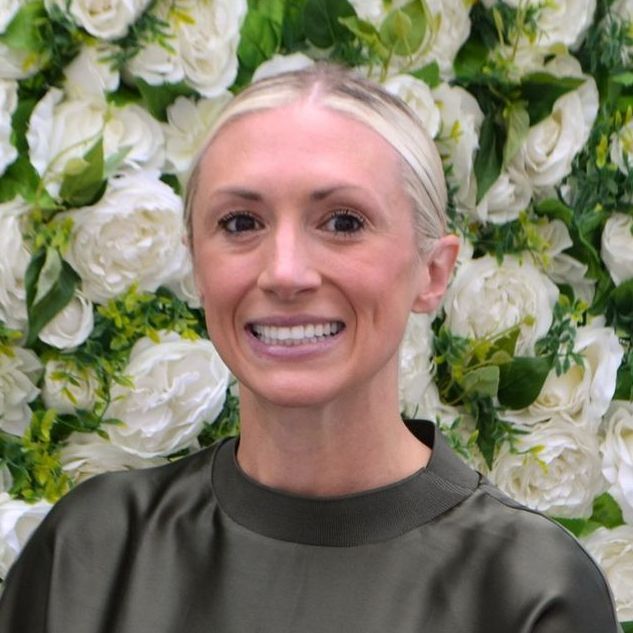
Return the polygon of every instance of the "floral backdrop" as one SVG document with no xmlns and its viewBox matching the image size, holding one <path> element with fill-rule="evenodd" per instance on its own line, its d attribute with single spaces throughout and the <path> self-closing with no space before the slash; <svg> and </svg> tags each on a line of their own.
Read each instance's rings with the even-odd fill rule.
<svg viewBox="0 0 633 633">
<path fill-rule="evenodd" d="M 57 499 L 73 486 L 100 472 L 160 465 L 238 431 L 239 401 L 228 371 L 206 337 L 182 234 L 183 188 L 191 164 L 220 108 L 253 79 L 327 59 L 351 66 L 404 99 L 424 120 L 442 155 L 450 191 L 449 222 L 463 242 L 458 268 L 441 312 L 412 318 L 401 352 L 402 415 L 434 418 L 457 451 L 510 495 L 560 521 L 580 538 L 609 576 L 622 622 L 633 619 L 633 0 L 391 0 L 3 0 L 0 13 L 0 579 L 7 571 L 31 532 Z"/>
</svg>

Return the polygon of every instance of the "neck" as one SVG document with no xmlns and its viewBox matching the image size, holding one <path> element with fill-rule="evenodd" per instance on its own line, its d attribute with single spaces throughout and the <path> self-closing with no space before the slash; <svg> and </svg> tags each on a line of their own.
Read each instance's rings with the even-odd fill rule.
<svg viewBox="0 0 633 633">
<path fill-rule="evenodd" d="M 356 393 L 320 407 L 279 407 L 258 397 L 243 386 L 240 393 L 241 432 L 237 458 L 242 470 L 253 479 L 266 486 L 306 496 L 335 496 L 364 491 L 384 486 L 409 476 L 427 464 L 431 451 L 411 434 L 400 418 L 397 389 L 375 390 L 370 397 Z"/>
</svg>

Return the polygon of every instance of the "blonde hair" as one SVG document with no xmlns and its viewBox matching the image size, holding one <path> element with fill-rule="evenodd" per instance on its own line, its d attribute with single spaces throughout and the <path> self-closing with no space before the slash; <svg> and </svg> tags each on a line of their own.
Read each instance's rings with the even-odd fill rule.
<svg viewBox="0 0 633 633">
<path fill-rule="evenodd" d="M 403 101 L 389 93 L 376 83 L 361 77 L 348 70 L 330 63 L 318 63 L 305 69 L 283 73 L 254 82 L 230 101 L 213 124 L 205 143 L 193 166 L 187 186 L 185 200 L 185 222 L 190 246 L 192 242 L 192 213 L 198 185 L 202 160 L 217 134 L 227 124 L 250 113 L 282 107 L 303 99 L 311 101 L 323 107 L 348 116 L 366 125 L 386 140 L 400 156 L 403 164 L 403 184 L 412 201 L 414 209 L 414 223 L 420 250 L 425 251 L 432 242 L 445 234 L 447 195 L 441 159 L 433 141 L 417 116 Z"/>
</svg>

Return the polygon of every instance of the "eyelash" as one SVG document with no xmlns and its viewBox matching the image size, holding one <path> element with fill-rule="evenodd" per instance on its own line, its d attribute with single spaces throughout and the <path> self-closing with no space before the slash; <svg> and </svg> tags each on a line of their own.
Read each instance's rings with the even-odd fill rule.
<svg viewBox="0 0 633 633">
<path fill-rule="evenodd" d="M 361 231 L 365 228 L 366 222 L 363 217 L 349 209 L 340 209 L 333 212 L 328 216 L 323 225 L 327 225 L 331 221 L 341 217 L 354 219 L 358 223 L 357 227 L 350 231 L 331 231 L 338 235 L 348 237 L 352 237 L 356 233 Z"/>
<path fill-rule="evenodd" d="M 245 211 L 235 211 L 227 214 L 218 220 L 218 224 L 222 230 L 230 234 L 248 233 L 259 227 L 256 227 L 245 230 L 233 230 L 229 229 L 229 224 L 238 218 L 246 218 L 252 221 L 256 225 L 260 225 L 259 220 L 252 213 Z"/>
</svg>

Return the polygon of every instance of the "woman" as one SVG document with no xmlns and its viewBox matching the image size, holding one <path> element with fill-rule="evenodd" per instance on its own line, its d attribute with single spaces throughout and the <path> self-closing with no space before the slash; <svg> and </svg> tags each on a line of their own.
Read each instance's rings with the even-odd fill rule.
<svg viewBox="0 0 633 633">
<path fill-rule="evenodd" d="M 446 196 L 440 159 L 420 125 L 404 105 L 374 85 L 333 67 L 319 66 L 255 83 L 230 104 L 217 123 L 192 175 L 187 200 L 187 225 L 195 272 L 211 339 L 240 383 L 241 435 L 163 468 L 97 477 L 74 490 L 53 509 L 10 572 L 0 609 L 0 630 L 9 633 L 45 631 L 49 633 L 263 632 L 526 633 L 610 633 L 619 630 L 609 590 L 599 570 L 573 538 L 548 519 L 511 501 L 458 459 L 430 423 L 400 421 L 397 383 L 398 349 L 410 311 L 431 312 L 440 302 L 457 256 L 457 239 L 444 233 Z"/>
</svg>

